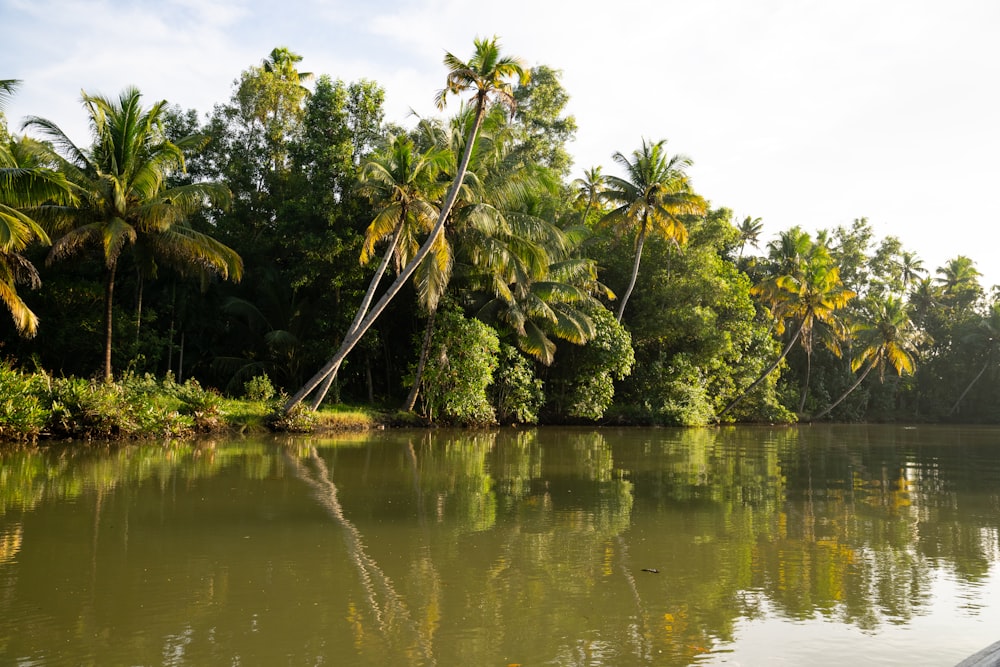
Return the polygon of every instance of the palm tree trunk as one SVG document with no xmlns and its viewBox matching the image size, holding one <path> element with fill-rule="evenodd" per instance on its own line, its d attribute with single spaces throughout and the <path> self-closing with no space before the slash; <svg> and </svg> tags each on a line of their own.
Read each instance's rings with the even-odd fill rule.
<svg viewBox="0 0 1000 667">
<path fill-rule="evenodd" d="M 950 416 L 956 412 L 960 404 L 972 387 L 978 381 L 988 368 L 992 360 L 989 354 L 985 363 L 977 374 L 967 386 L 950 410 L 947 416 Z"/>
<path fill-rule="evenodd" d="M 798 409 L 799 415 L 803 412 L 809 388 L 811 372 L 811 350 L 807 348 L 806 351 L 807 361 L 804 382 L 800 397 L 800 401 Z"/>
<path fill-rule="evenodd" d="M 404 224 L 400 222 L 395 231 L 388 247 L 371 281 L 361 304 L 345 335 L 349 336 L 354 333 L 367 313 L 376 290 L 394 254 Z M 325 378 L 311 405 L 311 410 L 316 411 L 325 398 L 339 370 L 340 362 L 327 373 Z M 402 220 L 406 212 L 404 207 Z"/>
<path fill-rule="evenodd" d="M 444 225 L 456 200 L 470 160 L 474 143 L 486 111 L 485 100 L 477 100 L 475 117 L 463 155 L 450 190 L 440 211 L 438 220 L 421 247 L 381 298 L 353 332 L 346 335 L 338 351 L 285 405 L 286 413 L 290 411 L 310 393 L 314 390 L 332 369 L 337 368 L 388 304 L 399 292 L 431 250 L 438 235 L 443 232 Z"/>
<path fill-rule="evenodd" d="M 792 338 L 786 345 L 774 363 L 770 366 L 750 385 L 742 392 L 715 417 L 717 421 L 725 414 L 737 405 L 759 384 L 773 372 L 787 355 L 801 334 L 805 323 L 804 319 Z"/>
<path fill-rule="evenodd" d="M 637 238 L 635 259 L 629 285 L 620 303 L 616 317 L 618 322 L 621 323 L 622 318 L 625 307 L 636 284 L 639 267 L 646 234 L 646 219 L 644 215 L 642 226 L 638 238 Z"/>
<path fill-rule="evenodd" d="M 413 383 L 402 409 L 407 412 L 412 412 L 414 408 L 419 391 L 420 385 L 430 350 L 436 316 L 436 308 L 430 311 L 425 329 L 425 335 L 422 343 L 421 352 Z"/>
<path fill-rule="evenodd" d="M 113 326 L 113 296 L 116 268 L 116 262 L 108 267 L 106 273 L 104 322 L 105 326 L 104 374 L 105 381 L 109 382 L 113 379 L 112 372 L 112 348 Z"/>
<path fill-rule="evenodd" d="M 809 421 L 821 419 L 835 408 L 861 384 L 875 366 L 877 364 L 873 358 L 870 362 L 865 370 L 857 380 L 838 398 L 834 402 L 821 412 L 811 417 Z"/>
</svg>

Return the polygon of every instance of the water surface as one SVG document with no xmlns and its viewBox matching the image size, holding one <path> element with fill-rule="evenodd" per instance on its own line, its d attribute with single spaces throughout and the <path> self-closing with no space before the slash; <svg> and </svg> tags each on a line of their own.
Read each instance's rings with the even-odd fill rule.
<svg viewBox="0 0 1000 667">
<path fill-rule="evenodd" d="M 813 427 L 682 430 L 397 431 L 330 438 L 260 438 L 161 445 L 57 447 L 0 454 L 0 665 L 833 665 L 950 665 L 1000 638 L 1000 428 Z"/>
</svg>

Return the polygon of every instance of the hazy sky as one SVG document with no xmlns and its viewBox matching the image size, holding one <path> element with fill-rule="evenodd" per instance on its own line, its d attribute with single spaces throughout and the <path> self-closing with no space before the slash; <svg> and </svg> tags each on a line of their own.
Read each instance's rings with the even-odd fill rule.
<svg viewBox="0 0 1000 667">
<path fill-rule="evenodd" d="M 233 80 L 279 45 L 305 56 L 299 69 L 346 80 L 373 79 L 386 89 L 387 120 L 410 125 L 409 110 L 434 116 L 433 94 L 444 85 L 443 55 L 447 50 L 466 60 L 471 54 L 473 37 L 499 35 L 505 52 L 561 71 L 580 130 L 570 149 L 575 156 L 574 177 L 595 164 L 614 174 L 612 152 L 630 153 L 645 139 L 668 139 L 668 149 L 692 156 L 694 186 L 715 205 L 763 219 L 766 237 L 797 224 L 809 230 L 847 225 L 866 216 L 879 236 L 896 235 L 933 270 L 959 253 L 974 258 L 987 286 L 1000 281 L 1000 215 L 994 198 L 1000 184 L 1000 8 L 998 0 L 651 0 L 579 1 L 523 0 L 489 3 L 467 0 L 292 0 L 284 2 L 241 0 L 0 0 L 4 45 L 0 59 L 0 77 L 24 80 L 6 115 L 13 130 L 27 114 L 52 119 L 82 145 L 88 142 L 79 91 L 115 95 L 128 84 L 140 87 L 149 103 L 160 98 L 205 113 L 231 96 Z"/>
</svg>

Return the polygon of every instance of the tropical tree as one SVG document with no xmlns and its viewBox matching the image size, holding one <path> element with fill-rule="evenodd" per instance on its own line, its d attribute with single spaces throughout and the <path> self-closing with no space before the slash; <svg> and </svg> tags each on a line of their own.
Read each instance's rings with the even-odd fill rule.
<svg viewBox="0 0 1000 667">
<path fill-rule="evenodd" d="M 879 370 L 880 381 L 884 379 L 886 365 L 890 366 L 900 375 L 913 373 L 917 346 L 923 334 L 914 326 L 905 303 L 897 296 L 889 296 L 883 299 L 873 297 L 865 300 L 863 308 L 864 316 L 854 327 L 852 344 L 857 351 L 851 362 L 851 369 L 854 373 L 863 366 L 864 370 L 843 394 L 822 411 L 812 416 L 813 420 L 822 418 L 835 408 L 856 389 L 875 368 Z"/>
<path fill-rule="evenodd" d="M 30 215 L 31 209 L 48 201 L 66 202 L 72 199 L 66 180 L 40 163 L 33 154 L 33 143 L 27 139 L 9 139 L 0 131 L 0 224 L 0 300 L 10 313 L 18 332 L 25 337 L 35 336 L 39 320 L 17 293 L 16 286 L 21 283 L 36 289 L 41 283 L 36 267 L 21 253 L 33 242 L 49 244 L 50 240 L 43 228 Z M 19 81 L 14 80 L 0 80 L 0 115 L 7 96 L 13 93 Z"/>
<path fill-rule="evenodd" d="M 742 258 L 747 243 L 757 249 L 763 229 L 763 223 L 760 217 L 755 218 L 748 216 L 736 226 L 739 232 L 740 250 L 738 257 L 738 261 Z"/>
<path fill-rule="evenodd" d="M 949 416 L 955 413 L 966 396 L 972 388 L 995 362 L 997 352 L 1000 347 L 1000 302 L 994 301 L 986 318 L 980 321 L 974 330 L 964 337 L 963 344 L 977 347 L 981 350 L 984 358 L 982 366 L 961 393 L 949 411 Z"/>
<path fill-rule="evenodd" d="M 242 260 L 233 250 L 189 225 L 188 217 L 208 204 L 225 205 L 230 193 L 222 184 L 202 182 L 168 188 L 165 181 L 172 171 L 184 168 L 184 150 L 202 140 L 196 136 L 176 143 L 164 139 L 162 124 L 166 101 L 157 102 L 150 109 L 142 109 L 140 90 L 130 86 L 115 99 L 83 93 L 83 104 L 88 113 L 93 143 L 89 150 L 79 149 L 57 125 L 39 117 L 29 117 L 24 126 L 38 130 L 53 143 L 44 147 L 45 157 L 53 162 L 79 195 L 79 203 L 71 207 L 47 207 L 46 212 L 56 238 L 47 261 L 57 261 L 73 255 L 90 245 L 99 246 L 105 274 L 104 301 L 105 346 L 103 375 L 110 380 L 112 373 L 113 294 L 119 261 L 125 248 L 142 247 L 147 269 L 155 274 L 155 260 L 182 270 L 215 273 L 225 279 L 240 280 L 243 269 Z"/>
<path fill-rule="evenodd" d="M 840 279 L 839 267 L 833 265 L 823 245 L 817 244 L 811 248 L 805 248 L 803 236 L 797 233 L 788 235 L 787 244 L 780 240 L 775 247 L 784 250 L 796 247 L 796 252 L 805 249 L 805 260 L 790 261 L 793 255 L 783 254 L 772 258 L 777 264 L 783 262 L 793 271 L 768 280 L 754 287 L 752 292 L 760 296 L 773 315 L 777 334 L 784 334 L 787 322 L 794 323 L 795 331 L 775 361 L 765 371 L 718 414 L 717 419 L 734 407 L 772 372 L 776 369 L 801 337 L 808 356 L 811 352 L 816 326 L 832 331 L 834 336 L 823 339 L 836 351 L 836 340 L 844 335 L 845 327 L 837 314 L 857 295 L 844 287 Z M 804 392 L 809 383 L 807 374 L 800 405 L 804 402 Z"/>
<path fill-rule="evenodd" d="M 910 287 L 918 283 L 927 272 L 921 259 L 913 251 L 903 251 L 898 261 L 898 267 L 904 293 L 908 292 Z"/>
<path fill-rule="evenodd" d="M 600 197 L 604 189 L 605 183 L 605 179 L 600 166 L 596 166 L 585 170 L 582 178 L 574 179 L 573 184 L 577 193 L 577 201 L 586 201 L 583 213 L 579 224 L 586 225 L 591 210 Z"/>
<path fill-rule="evenodd" d="M 435 202 L 445 190 L 437 176 L 447 167 L 450 157 L 447 151 L 434 147 L 423 153 L 418 153 L 409 136 L 390 137 L 390 142 L 385 151 L 374 156 L 363 168 L 357 190 L 376 204 L 376 214 L 366 231 L 360 259 L 362 265 L 369 263 L 374 256 L 376 244 L 388 241 L 380 263 L 377 267 L 355 317 L 347 331 L 347 337 L 354 333 L 367 313 L 382 277 L 393 259 L 398 273 L 420 249 L 420 236 L 432 228 L 439 212 Z M 313 409 L 319 408 L 338 370 L 339 365 L 330 370 L 324 383 L 313 400 Z"/>
<path fill-rule="evenodd" d="M 501 55 L 498 38 L 474 40 L 475 53 L 467 63 L 450 53 L 445 54 L 444 62 L 449 71 L 446 80 L 446 87 L 437 94 L 436 101 L 439 108 L 444 108 L 448 95 L 472 91 L 474 115 L 465 148 L 446 198 L 439 210 L 438 219 L 420 248 L 403 269 L 383 296 L 375 305 L 352 334 L 345 337 L 337 353 L 286 403 L 285 410 L 289 412 L 320 384 L 331 371 L 338 366 L 388 304 L 399 292 L 420 264 L 431 252 L 451 212 L 463 183 L 476 138 L 491 101 L 513 109 L 514 99 L 509 79 L 516 76 L 525 84 L 529 76 L 519 60 Z"/>
<path fill-rule="evenodd" d="M 634 262 L 629 284 L 619 304 L 616 319 L 621 322 L 624 310 L 635 286 L 645 241 L 649 234 L 655 234 L 671 240 L 680 247 L 687 239 L 687 231 L 681 219 L 684 214 L 704 214 L 707 206 L 706 201 L 692 191 L 686 170 L 693 164 L 689 157 L 678 154 L 669 157 L 665 149 L 666 140 L 650 143 L 644 139 L 641 148 L 633 152 L 631 159 L 617 151 L 612 157 L 626 172 L 626 177 L 608 176 L 603 197 L 617 206 L 602 219 L 622 231 L 635 232 Z"/>
</svg>

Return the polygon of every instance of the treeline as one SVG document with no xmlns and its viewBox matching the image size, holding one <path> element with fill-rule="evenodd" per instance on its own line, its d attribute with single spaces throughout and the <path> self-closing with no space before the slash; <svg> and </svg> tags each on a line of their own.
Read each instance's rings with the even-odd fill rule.
<svg viewBox="0 0 1000 667">
<path fill-rule="evenodd" d="M 419 118 L 407 127 L 384 118 L 382 89 L 373 81 L 347 82 L 297 71 L 301 57 L 282 47 L 238 75 L 229 98 L 205 116 L 160 102 L 145 107 L 138 89 L 125 89 L 118 98 L 83 95 L 93 134 L 90 146 L 76 146 L 51 121 L 30 117 L 21 128 L 0 127 L 0 297 L 10 315 L 0 323 L 0 356 L 12 367 L 58 376 L 188 378 L 236 397 L 253 378 L 264 378 L 304 407 L 342 401 L 410 410 L 443 423 L 585 422 L 688 425 L 733 421 L 787 422 L 795 419 L 996 421 L 1000 387 L 994 350 L 1000 337 L 1000 305 L 985 293 L 972 260 L 960 256 L 931 272 L 896 237 L 877 239 L 865 219 L 811 235 L 796 226 L 762 247 L 763 221 L 750 217 L 740 220 L 696 190 L 689 177 L 691 158 L 671 152 L 666 142 L 646 140 L 572 181 L 568 145 L 577 133 L 558 71 L 541 65 L 530 70 L 502 54 L 495 40 L 477 40 L 470 61 L 448 55 L 440 107 L 454 94 L 461 103 L 446 120 Z M 16 81 L 0 81 L 0 97 L 16 93 Z M 381 296 L 399 287 L 398 296 L 382 305 Z"/>
</svg>

